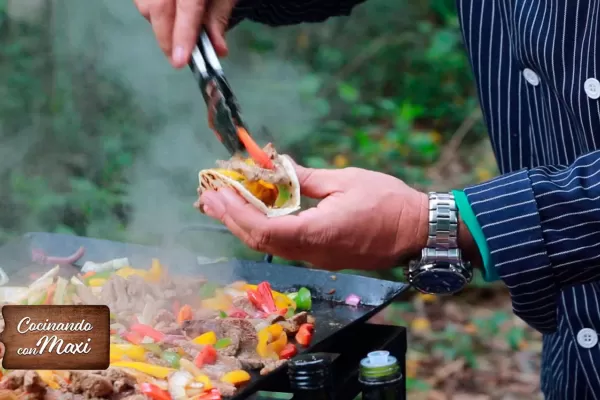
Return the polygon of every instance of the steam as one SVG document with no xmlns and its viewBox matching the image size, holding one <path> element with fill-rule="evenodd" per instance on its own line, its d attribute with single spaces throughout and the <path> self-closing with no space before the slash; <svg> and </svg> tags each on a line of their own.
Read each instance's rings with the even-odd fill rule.
<svg viewBox="0 0 600 400">
<path fill-rule="evenodd" d="M 129 198 L 132 210 L 127 239 L 134 242 L 153 242 L 168 247 L 179 239 L 179 233 L 191 225 L 216 223 L 195 210 L 192 205 L 196 199 L 197 173 L 202 168 L 214 166 L 215 160 L 226 158 L 227 154 L 207 126 L 206 108 L 189 70 L 173 70 L 156 44 L 149 24 L 140 17 L 132 1 L 114 0 L 83 1 L 77 0 L 62 0 L 63 15 L 56 16 L 66 25 L 62 29 L 69 38 L 66 50 L 83 51 L 96 51 L 90 46 L 101 49 L 101 58 L 97 61 L 115 73 L 130 86 L 140 106 L 149 114 L 160 113 L 164 122 L 147 134 L 153 138 L 146 154 L 139 156 L 130 174 Z M 318 115 L 303 102 L 298 91 L 298 81 L 305 76 L 305 71 L 287 61 L 279 59 L 263 59 L 236 46 L 236 32 L 229 35 L 231 58 L 223 61 L 223 67 L 242 107 L 245 119 L 259 141 L 273 140 L 280 149 L 310 130 L 315 123 Z M 186 234 L 198 251 L 210 250 L 212 256 L 232 257 L 237 241 L 225 235 L 195 232 Z M 266 138 L 262 133 L 262 127 L 266 127 L 273 138 Z"/>
</svg>

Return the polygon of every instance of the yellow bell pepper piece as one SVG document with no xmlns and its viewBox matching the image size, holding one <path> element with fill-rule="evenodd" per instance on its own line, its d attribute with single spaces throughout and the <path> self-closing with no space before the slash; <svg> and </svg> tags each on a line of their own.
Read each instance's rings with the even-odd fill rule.
<svg viewBox="0 0 600 400">
<path fill-rule="evenodd" d="M 107 281 L 107 279 L 103 278 L 92 278 L 88 280 L 88 286 L 93 287 L 100 287 L 104 285 Z"/>
<path fill-rule="evenodd" d="M 283 333 L 279 335 L 279 336 L 276 340 L 269 344 L 269 346 L 271 349 L 272 353 L 274 353 L 278 358 L 278 356 L 285 347 L 286 346 L 288 341 L 287 334 Z"/>
<path fill-rule="evenodd" d="M 283 327 L 279 324 L 273 324 L 269 326 L 268 325 L 267 329 L 271 334 L 274 338 L 278 338 L 283 332 Z"/>
<path fill-rule="evenodd" d="M 36 372 L 40 377 L 44 383 L 45 383 L 52 389 L 58 390 L 60 387 L 59 383 L 55 380 L 55 375 L 53 371 L 51 370 L 36 370 Z"/>
<path fill-rule="evenodd" d="M 193 339 L 192 342 L 196 344 L 203 345 L 213 345 L 217 342 L 217 338 L 215 332 L 211 331 L 209 331 Z"/>
<path fill-rule="evenodd" d="M 229 372 L 224 375 L 221 379 L 222 382 L 229 383 L 234 385 L 238 385 L 249 381 L 250 377 L 249 373 L 243 370 L 235 370 Z"/>
<path fill-rule="evenodd" d="M 198 375 L 194 377 L 195 381 L 202 383 L 204 386 L 203 390 L 209 390 L 213 388 L 213 386 L 211 382 L 209 377 L 205 375 Z"/>
<path fill-rule="evenodd" d="M 119 349 L 114 348 L 112 347 L 113 345 L 111 344 L 110 352 L 110 356 L 109 358 L 110 362 L 114 362 L 122 360 L 125 356 L 125 352 Z"/>
<path fill-rule="evenodd" d="M 128 361 L 120 361 L 111 363 L 111 366 L 115 367 L 130 368 L 142 372 L 159 379 L 166 379 L 175 369 L 160 366 L 146 363 L 142 362 Z"/>
<path fill-rule="evenodd" d="M 138 345 L 130 344 L 110 344 L 110 360 L 118 361 L 123 359 L 123 358 L 127 357 L 134 361 L 145 361 L 146 357 L 145 355 L 146 351 L 144 347 Z"/>
<path fill-rule="evenodd" d="M 159 282 L 163 274 L 163 268 L 158 259 L 152 259 L 152 262 L 151 267 L 147 274 L 146 279 L 151 282 Z"/>
<path fill-rule="evenodd" d="M 274 324 L 260 330 L 257 335 L 258 341 L 256 350 L 259 355 L 264 358 L 273 358 L 278 359 L 278 356 L 288 342 L 287 335 L 279 324 Z"/>
<path fill-rule="evenodd" d="M 291 299 L 287 296 L 282 294 L 279 294 L 274 296 L 275 304 L 278 309 L 284 309 L 284 308 L 296 310 L 296 303 Z"/>
<path fill-rule="evenodd" d="M 271 335 L 267 327 L 260 330 L 257 334 L 258 343 L 256 348 L 257 352 L 260 357 L 266 358 L 270 356 L 268 344 L 271 338 Z"/>
<path fill-rule="evenodd" d="M 132 267 L 127 266 L 122 268 L 121 268 L 115 272 L 115 274 L 125 279 L 126 279 L 131 276 L 135 275 L 139 275 L 140 276 L 145 277 L 147 273 L 147 271 L 132 268 Z"/>
</svg>

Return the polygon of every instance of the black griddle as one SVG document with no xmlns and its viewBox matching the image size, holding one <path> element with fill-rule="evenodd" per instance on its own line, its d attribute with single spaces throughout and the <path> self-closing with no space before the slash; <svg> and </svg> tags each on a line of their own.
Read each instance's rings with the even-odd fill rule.
<svg viewBox="0 0 600 400">
<path fill-rule="evenodd" d="M 178 275 L 202 276 L 213 282 L 225 285 L 237 280 L 242 280 L 252 284 L 268 281 L 275 291 L 292 292 L 303 286 L 309 288 L 313 297 L 311 314 L 317 321 L 311 346 L 307 348 L 298 347 L 299 352 L 330 352 L 339 348 L 340 343 L 355 339 L 357 343 L 368 339 L 356 336 L 362 330 L 359 326 L 380 311 L 409 287 L 403 283 L 380 280 L 368 277 L 276 264 L 267 261 L 257 262 L 233 259 L 225 261 L 200 264 L 197 255 L 177 245 L 162 248 L 61 234 L 36 232 L 27 234 L 0 247 L 0 257 L 2 267 L 11 279 L 10 285 L 25 285 L 31 281 L 30 274 L 34 272 L 40 273 L 40 266 L 31 263 L 31 249 L 41 249 L 51 256 L 67 256 L 73 253 L 82 245 L 85 249 L 85 255 L 72 266 L 61 266 L 62 275 L 74 275 L 86 261 L 104 262 L 117 258 L 127 257 L 134 268 L 150 268 L 152 258 L 158 258 L 168 269 L 170 273 Z M 244 399 L 260 391 L 272 390 L 285 380 L 285 365 L 267 376 L 261 376 L 254 372 L 252 381 L 238 391 L 234 399 Z M 354 307 L 344 305 L 344 299 L 352 293 L 361 297 L 361 305 Z"/>
</svg>

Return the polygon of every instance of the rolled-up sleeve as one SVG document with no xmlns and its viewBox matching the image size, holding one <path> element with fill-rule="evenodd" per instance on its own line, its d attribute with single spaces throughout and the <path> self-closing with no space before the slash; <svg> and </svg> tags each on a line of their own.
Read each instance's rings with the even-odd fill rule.
<svg viewBox="0 0 600 400">
<path fill-rule="evenodd" d="M 600 150 L 578 158 L 571 166 L 543 167 L 524 170 L 501 176 L 491 181 L 467 188 L 465 193 L 485 235 L 493 263 L 499 275 L 510 290 L 515 314 L 543 333 L 553 332 L 556 328 L 556 307 L 560 288 L 566 285 L 583 283 L 600 277 Z"/>
<path fill-rule="evenodd" d="M 232 14 L 230 27 L 235 25 L 244 19 L 248 19 L 263 24 L 271 26 L 277 26 L 292 25 L 302 23 L 309 23 L 322 22 L 331 17 L 349 15 L 355 6 L 367 0 L 298 0 L 294 1 L 288 0 L 242 0 L 238 2 Z"/>
</svg>

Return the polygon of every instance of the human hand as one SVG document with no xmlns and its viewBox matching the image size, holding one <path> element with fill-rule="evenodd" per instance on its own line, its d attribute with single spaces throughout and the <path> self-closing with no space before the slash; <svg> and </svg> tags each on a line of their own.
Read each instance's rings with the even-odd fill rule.
<svg viewBox="0 0 600 400">
<path fill-rule="evenodd" d="M 381 173 L 355 168 L 348 168 L 336 170 L 313 169 L 296 166 L 302 195 L 321 200 L 317 207 L 311 208 L 298 214 L 274 218 L 268 218 L 230 189 L 222 189 L 217 192 L 209 191 L 203 193 L 201 200 L 206 214 L 220 221 L 248 246 L 258 251 L 272 254 L 289 259 L 306 261 L 318 267 L 334 270 L 341 269 L 378 269 L 396 266 L 400 261 L 419 256 L 421 249 L 426 246 L 428 227 L 428 196 L 411 188 L 399 179 Z"/>
<path fill-rule="evenodd" d="M 151 24 L 159 45 L 174 67 L 179 68 L 184 67 L 188 62 L 192 51 L 195 45 L 202 25 L 204 24 L 217 54 L 221 56 L 226 56 L 228 51 L 224 36 L 231 13 L 237 0 L 133 0 L 139 11 Z"/>
</svg>

